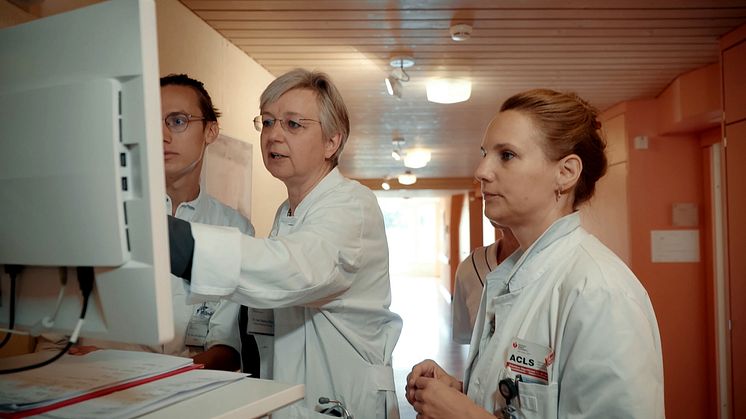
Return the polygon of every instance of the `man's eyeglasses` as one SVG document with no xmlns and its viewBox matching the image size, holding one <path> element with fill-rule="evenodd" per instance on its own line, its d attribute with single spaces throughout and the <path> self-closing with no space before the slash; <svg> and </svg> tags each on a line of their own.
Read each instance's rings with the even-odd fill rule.
<svg viewBox="0 0 746 419">
<path fill-rule="evenodd" d="M 256 130 L 260 132 L 264 129 L 273 127 L 277 121 L 279 122 L 284 131 L 292 135 L 300 133 L 304 128 L 305 130 L 307 122 L 315 122 L 320 124 L 320 121 L 307 118 L 292 118 L 280 119 L 261 115 L 254 118 L 253 122 Z"/>
<path fill-rule="evenodd" d="M 184 132 L 187 128 L 190 121 L 206 120 L 204 117 L 196 117 L 192 115 L 177 112 L 168 114 L 164 119 L 166 125 L 170 132 L 175 133 L 179 133 Z"/>
</svg>

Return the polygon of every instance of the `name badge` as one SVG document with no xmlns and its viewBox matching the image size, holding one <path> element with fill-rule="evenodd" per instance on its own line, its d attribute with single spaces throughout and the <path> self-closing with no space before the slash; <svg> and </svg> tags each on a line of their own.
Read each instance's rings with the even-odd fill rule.
<svg viewBox="0 0 746 419">
<path fill-rule="evenodd" d="M 185 345 L 190 346 L 204 347 L 209 331 L 209 324 L 211 317 L 214 313 L 214 308 L 207 303 L 204 303 L 196 309 L 189 322 L 185 335 Z"/>
<path fill-rule="evenodd" d="M 259 309 L 249 308 L 248 311 L 246 332 L 250 334 L 256 334 L 274 336 L 274 310 L 270 309 Z"/>
<path fill-rule="evenodd" d="M 523 340 L 517 337 L 512 340 L 508 353 L 506 365 L 515 375 L 520 375 L 522 381 L 527 382 L 543 384 L 548 384 L 549 380 L 548 373 L 548 367 L 553 363 L 554 354 L 551 348 Z"/>
</svg>

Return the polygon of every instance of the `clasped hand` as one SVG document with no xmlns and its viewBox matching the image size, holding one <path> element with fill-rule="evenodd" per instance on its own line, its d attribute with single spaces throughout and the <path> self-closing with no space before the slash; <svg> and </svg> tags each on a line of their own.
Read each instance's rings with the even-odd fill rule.
<svg viewBox="0 0 746 419">
<path fill-rule="evenodd" d="M 447 418 L 456 418 L 469 417 L 464 414 L 475 406 L 463 392 L 463 383 L 447 373 L 434 360 L 426 360 L 414 366 L 407 377 L 406 390 L 406 398 L 418 413 L 417 418 L 430 418 L 434 419 Z"/>
</svg>

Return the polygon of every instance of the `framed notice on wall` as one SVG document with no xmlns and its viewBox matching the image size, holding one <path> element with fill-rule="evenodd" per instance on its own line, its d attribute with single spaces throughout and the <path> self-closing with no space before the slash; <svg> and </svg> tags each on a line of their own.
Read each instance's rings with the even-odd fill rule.
<svg viewBox="0 0 746 419">
<path fill-rule="evenodd" d="M 221 134 L 214 143 L 207 147 L 204 159 L 201 184 L 205 191 L 220 201 L 236 209 L 243 215 L 251 219 L 251 189 L 252 167 L 252 144 Z"/>
<path fill-rule="evenodd" d="M 661 263 L 675 263 L 700 262 L 699 230 L 653 230 L 651 233 L 651 254 L 652 262 Z"/>
</svg>

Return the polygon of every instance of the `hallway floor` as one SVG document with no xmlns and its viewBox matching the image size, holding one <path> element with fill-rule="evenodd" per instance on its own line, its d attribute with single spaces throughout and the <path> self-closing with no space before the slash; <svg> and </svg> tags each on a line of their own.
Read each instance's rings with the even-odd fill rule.
<svg viewBox="0 0 746 419">
<path fill-rule="evenodd" d="M 392 310 L 403 318 L 403 331 L 393 354 L 393 365 L 401 419 L 415 419 L 416 413 L 406 400 L 404 390 L 407 375 L 415 364 L 425 359 L 432 359 L 439 363 L 445 370 L 461 380 L 468 351 L 468 345 L 455 344 L 451 340 L 451 320 L 449 296 L 440 286 L 437 278 L 415 277 L 392 277 Z"/>
</svg>

